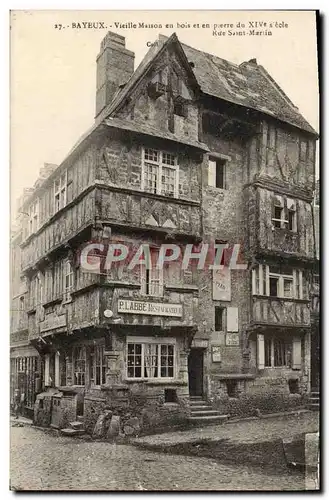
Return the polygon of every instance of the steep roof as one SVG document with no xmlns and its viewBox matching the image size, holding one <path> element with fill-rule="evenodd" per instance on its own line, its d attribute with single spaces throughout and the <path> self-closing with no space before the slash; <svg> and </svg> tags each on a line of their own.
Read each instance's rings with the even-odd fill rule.
<svg viewBox="0 0 329 500">
<path fill-rule="evenodd" d="M 247 107 L 251 108 L 271 116 L 313 134 L 318 134 L 304 118 L 279 86 L 264 68 L 254 60 L 237 65 L 215 56 L 195 49 L 186 45 L 182 44 L 183 49 L 189 61 L 194 63 L 194 72 L 202 91 L 206 94 Z"/>
<path fill-rule="evenodd" d="M 304 118 L 284 92 L 266 70 L 254 60 L 237 65 L 213 55 L 180 43 L 177 37 L 174 33 L 170 38 L 160 35 L 156 45 L 152 46 L 124 88 L 117 95 L 114 100 L 101 114 L 99 120 L 103 119 L 113 113 L 123 102 L 125 98 L 137 83 L 152 65 L 154 60 L 169 43 L 174 42 L 183 52 L 186 60 L 194 65 L 192 70 L 198 84 L 203 93 L 235 104 L 253 109 L 315 135 L 319 135 Z"/>
</svg>

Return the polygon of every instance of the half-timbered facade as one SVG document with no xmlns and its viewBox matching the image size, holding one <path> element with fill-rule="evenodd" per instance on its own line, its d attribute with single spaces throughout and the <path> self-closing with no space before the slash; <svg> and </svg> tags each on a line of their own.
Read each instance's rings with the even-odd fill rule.
<svg viewBox="0 0 329 500">
<path fill-rule="evenodd" d="M 51 171 L 20 208 L 26 214 L 22 242 L 22 272 L 27 281 L 27 309 L 29 340 L 44 360 L 44 387 L 61 389 L 63 395 L 75 393 L 73 414 L 84 414 L 86 427 L 91 430 L 101 410 L 108 406 L 122 415 L 126 412 L 137 414 L 144 428 L 183 421 L 191 415 L 190 398 L 202 398 L 219 410 L 223 408 L 233 411 L 237 401 L 276 393 L 288 400 L 291 394 L 302 396 L 310 390 L 310 275 L 315 260 L 312 201 L 314 186 L 315 132 L 264 69 L 254 59 L 239 66 L 181 44 L 175 34 L 169 38 L 161 36 L 134 72 L 134 54 L 125 47 L 125 38 L 109 32 L 102 42 L 97 62 L 96 123 L 72 150 L 62 164 Z M 81 256 L 88 242 L 106 245 L 114 240 L 134 248 L 147 243 L 155 260 L 163 244 L 241 244 L 240 265 L 219 270 L 187 268 L 173 262 L 163 269 L 120 266 L 93 272 L 82 265 Z"/>
</svg>

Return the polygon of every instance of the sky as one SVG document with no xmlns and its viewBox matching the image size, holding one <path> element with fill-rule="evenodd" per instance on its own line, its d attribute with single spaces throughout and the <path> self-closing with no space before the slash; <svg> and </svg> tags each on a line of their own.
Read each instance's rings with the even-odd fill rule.
<svg viewBox="0 0 329 500">
<path fill-rule="evenodd" d="M 314 128 L 319 131 L 318 79 L 315 13 L 310 11 L 114 11 L 11 11 L 11 195 L 13 210 L 16 199 L 22 194 L 24 187 L 32 187 L 44 162 L 60 164 L 77 140 L 94 123 L 96 83 L 96 59 L 100 44 L 109 29 L 126 37 L 126 47 L 135 52 L 135 69 L 148 50 L 147 43 L 156 40 L 160 32 L 167 36 L 175 32 L 181 41 L 200 50 L 206 51 L 237 64 L 253 58 L 263 65 Z M 233 32 L 244 31 L 235 24 L 245 24 L 247 32 L 249 21 L 264 23 L 259 30 L 268 30 L 269 23 L 280 23 L 272 30 L 273 36 L 228 36 L 228 27 L 217 28 L 216 32 L 225 32 L 224 36 L 214 36 L 214 24 L 234 24 Z M 98 23 L 98 28 L 73 28 L 83 22 L 104 23 L 105 27 Z M 202 28 L 202 23 L 210 26 Z M 119 27 L 117 23 L 127 24 Z M 138 23 L 145 23 L 143 28 Z"/>
</svg>

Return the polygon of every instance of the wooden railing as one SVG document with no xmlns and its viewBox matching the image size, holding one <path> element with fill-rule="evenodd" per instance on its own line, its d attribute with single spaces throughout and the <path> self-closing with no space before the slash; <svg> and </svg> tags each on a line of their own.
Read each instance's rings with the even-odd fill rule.
<svg viewBox="0 0 329 500">
<path fill-rule="evenodd" d="M 275 325 L 301 325 L 306 326 L 310 325 L 310 302 L 306 300 L 290 300 L 274 297 L 253 296 L 253 302 L 252 319 L 254 323 L 259 323 Z"/>
</svg>

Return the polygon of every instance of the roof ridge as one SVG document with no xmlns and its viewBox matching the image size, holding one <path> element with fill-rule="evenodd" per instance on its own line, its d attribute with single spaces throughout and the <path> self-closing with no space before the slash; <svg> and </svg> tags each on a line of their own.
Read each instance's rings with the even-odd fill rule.
<svg viewBox="0 0 329 500">
<path fill-rule="evenodd" d="M 216 58 L 229 64 L 237 68 L 239 68 L 239 65 L 228 60 L 220 57 L 216 55 L 209 52 L 203 51 L 191 46 L 187 44 L 182 42 L 178 39 L 183 48 L 186 47 L 195 51 L 212 57 L 212 58 Z"/>
</svg>

